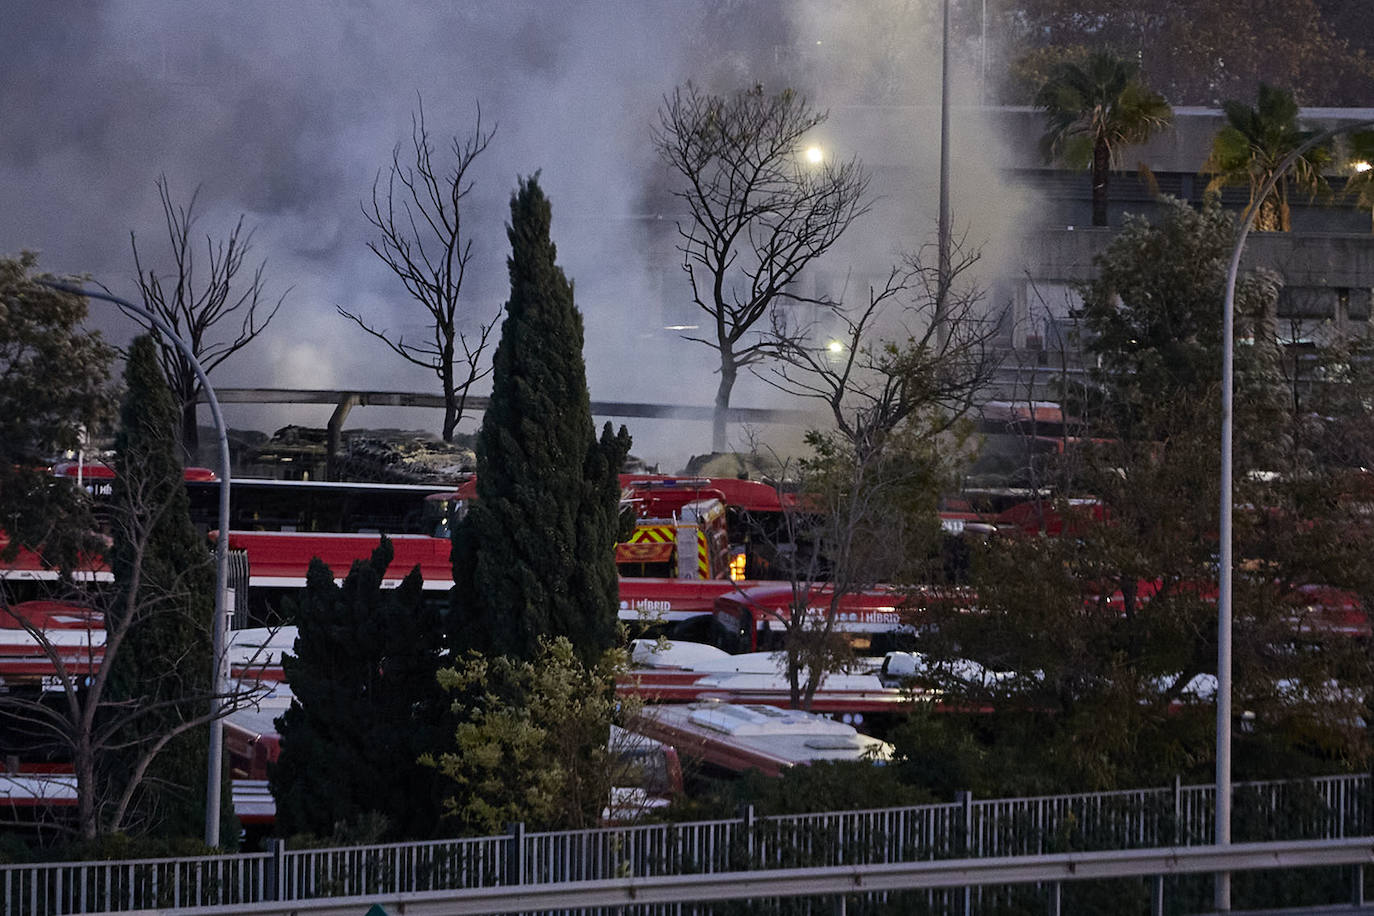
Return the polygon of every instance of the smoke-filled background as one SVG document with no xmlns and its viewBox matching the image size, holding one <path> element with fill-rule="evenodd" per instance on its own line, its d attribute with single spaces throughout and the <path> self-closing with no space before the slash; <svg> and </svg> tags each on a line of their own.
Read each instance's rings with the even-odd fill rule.
<svg viewBox="0 0 1374 916">
<path fill-rule="evenodd" d="M 475 320 L 494 316 L 507 294 L 505 221 L 516 178 L 537 172 L 553 204 L 555 242 L 585 318 L 588 383 L 594 399 L 707 406 L 715 393 L 714 353 L 664 328 L 697 322 L 673 241 L 672 178 L 656 160 L 651 133 L 665 95 L 687 80 L 719 93 L 760 84 L 770 93 L 791 85 L 832 116 L 816 139 L 831 156 L 858 156 L 874 171 L 875 210 L 805 279 L 819 291 L 856 298 L 906 251 L 934 239 L 937 212 L 940 72 L 938 4 L 897 0 L 531 0 L 527 2 L 222 2 L 139 0 L 83 5 L 9 1 L 0 33 L 0 256 L 36 249 L 42 271 L 89 275 L 118 295 L 139 300 L 129 240 L 133 231 L 148 267 L 171 270 L 156 180 L 163 174 L 181 205 L 199 187 L 197 232 L 225 237 L 241 213 L 255 232 L 244 276 L 263 258 L 268 298 L 287 295 L 279 316 L 261 337 L 213 374 L 216 386 L 439 391 L 435 377 L 404 362 L 336 313 L 336 305 L 365 314 L 373 324 L 420 335 L 422 314 L 365 244 L 374 234 L 360 208 L 397 143 L 408 144 L 418 100 L 438 147 L 471 134 L 478 113 L 497 134 L 469 173 L 476 185 L 462 216 L 476 253 L 463 291 Z M 983 264 L 994 271 L 1020 208 L 998 181 L 1001 147 L 977 114 L 981 67 L 996 51 L 962 39 L 953 49 L 955 227 L 990 253 Z M 630 421 L 636 454 L 671 471 L 710 447 L 709 423 Z M 328 409 L 226 406 L 230 425 L 270 430 L 289 423 L 324 426 Z M 439 429 L 439 411 L 358 408 L 348 425 Z M 735 389 L 734 406 L 780 406 L 786 402 L 764 383 L 746 376 Z M 131 336 L 131 324 L 95 302 L 96 323 L 120 343 Z M 763 429 L 784 450 L 795 442 L 795 431 Z M 964 19 L 958 33 L 977 37 L 978 27 Z"/>
</svg>

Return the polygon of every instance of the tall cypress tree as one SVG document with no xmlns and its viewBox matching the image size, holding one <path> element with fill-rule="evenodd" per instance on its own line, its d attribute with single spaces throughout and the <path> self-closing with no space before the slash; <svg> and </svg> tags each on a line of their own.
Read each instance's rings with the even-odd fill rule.
<svg viewBox="0 0 1374 916">
<path fill-rule="evenodd" d="M 213 611 L 214 573 L 210 552 L 191 522 L 178 437 L 180 410 L 161 371 L 153 338 L 145 335 L 133 341 L 125 371 L 126 391 L 116 443 L 116 475 L 113 487 L 111 561 L 117 592 L 110 611 L 114 630 L 124 617 L 129 627 L 110 668 L 111 699 L 147 711 L 121 728 L 127 749 L 104 761 L 105 776 L 115 787 L 128 778 L 139 757 L 163 736 L 204 713 L 210 697 L 212 658 L 210 627 Z M 166 836 L 196 837 L 203 834 L 204 799 L 202 791 L 208 760 L 208 728 L 201 726 L 181 732 L 157 752 L 140 787 L 138 807 L 146 814 L 142 824 Z"/>
<path fill-rule="evenodd" d="M 534 659 L 540 635 L 567 636 L 584 663 L 593 664 L 615 640 L 618 600 L 614 553 L 619 489 L 617 476 L 631 443 L 624 426 L 617 435 L 607 423 L 598 442 L 592 420 L 583 359 L 583 326 L 571 285 L 556 263 L 556 249 L 550 238 L 551 208 L 535 177 L 522 181 L 511 202 L 509 274 L 512 288 L 494 361 L 492 397 L 477 439 L 477 498 L 454 534 L 454 611 L 449 622 L 455 648 Z"/>
<path fill-rule="evenodd" d="M 277 722 L 282 738 L 281 757 L 270 775 L 280 834 L 304 833 L 327 836 L 342 826 L 357 832 L 368 831 L 367 816 L 380 814 L 386 819 L 378 839 L 421 839 L 433 836 L 441 810 L 436 769 L 418 764 L 418 757 L 436 748 L 448 703 L 436 679 L 440 641 L 439 609 L 426 602 L 418 568 L 412 570 L 397 588 L 383 588 L 383 581 L 395 554 L 390 540 L 384 537 L 368 561 L 355 561 L 342 586 L 336 585 L 331 569 L 316 558 L 309 567 L 305 597 L 295 615 L 298 631 L 293 655 L 283 656 L 283 668 L 296 700 Z"/>
</svg>

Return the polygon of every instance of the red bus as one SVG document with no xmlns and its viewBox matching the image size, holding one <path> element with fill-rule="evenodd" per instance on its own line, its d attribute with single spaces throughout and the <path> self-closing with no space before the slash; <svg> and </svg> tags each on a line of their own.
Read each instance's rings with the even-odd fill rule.
<svg viewBox="0 0 1374 916">
<path fill-rule="evenodd" d="M 229 529 L 250 531 L 387 533 L 392 534 L 434 534 L 434 520 L 428 516 L 427 497 L 454 493 L 454 484 L 395 484 L 285 480 L 257 478 L 235 478 L 231 480 Z M 211 469 L 190 467 L 184 471 L 193 523 L 204 533 L 219 527 L 219 478 Z M 97 499 L 109 497 L 114 470 L 102 463 L 83 464 L 64 462 L 54 466 L 53 476 L 78 482 Z"/>
<path fill-rule="evenodd" d="M 236 602 L 235 619 L 238 626 L 269 625 L 285 621 L 284 602 L 305 587 L 307 570 L 312 559 L 319 557 L 341 581 L 356 560 L 366 559 L 379 544 L 381 535 L 347 534 L 318 534 L 230 531 L 229 547 L 246 588 L 247 602 Z M 679 624 L 694 620 L 709 620 L 716 598 L 745 585 L 726 579 L 690 579 L 655 577 L 625 577 L 620 580 L 619 618 L 643 626 Z M 394 587 L 418 565 L 427 591 L 434 594 L 436 600 L 444 600 L 453 584 L 449 541 L 422 535 L 398 535 L 391 538 L 395 554 L 383 586 Z"/>
<path fill-rule="evenodd" d="M 792 583 L 758 583 L 720 595 L 713 608 L 714 642 L 734 654 L 781 649 L 786 626 L 791 619 L 794 596 Z M 834 630 L 847 634 L 858 649 L 872 651 L 874 638 L 878 634 L 908 633 L 912 630 L 905 595 L 894 588 L 878 588 L 841 596 L 834 623 Z M 806 591 L 807 611 L 819 626 L 828 611 L 832 592 L 827 584 L 815 584 Z"/>
</svg>

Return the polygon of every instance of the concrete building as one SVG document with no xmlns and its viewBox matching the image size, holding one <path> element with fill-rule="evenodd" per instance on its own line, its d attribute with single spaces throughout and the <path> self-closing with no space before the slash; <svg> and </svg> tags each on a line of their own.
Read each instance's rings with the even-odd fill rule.
<svg viewBox="0 0 1374 916">
<path fill-rule="evenodd" d="M 1017 138 L 1010 147 L 1028 152 L 1012 168 L 1015 183 L 1033 191 L 1044 204 L 1019 244 L 1025 276 L 1008 279 L 1016 316 L 1009 344 L 1020 351 L 1048 347 L 1062 337 L 1062 322 L 1076 300 L 1073 286 L 1093 276 L 1093 263 L 1128 213 L 1151 217 L 1159 211 L 1154 191 L 1136 170 L 1137 163 L 1148 167 L 1159 192 L 1200 205 L 1210 177 L 1202 172 L 1213 138 L 1225 123 L 1219 109 L 1176 108 L 1174 126 L 1142 146 L 1123 150 L 1123 169 L 1111 176 L 1108 228 L 1092 228 L 1089 175 L 1050 167 L 1038 161 L 1036 145 L 1043 128 L 1042 114 L 1032 109 L 1006 109 L 1002 114 L 1008 133 Z M 1277 272 L 1285 282 L 1279 303 L 1280 332 L 1293 342 L 1313 339 L 1327 323 L 1345 333 L 1364 333 L 1368 328 L 1374 272 L 1374 215 L 1341 195 L 1347 175 L 1334 171 L 1330 176 L 1334 199 L 1311 201 L 1300 195 L 1291 199 L 1293 231 L 1252 233 L 1244 251 L 1243 267 L 1265 266 Z M 1302 123 L 1310 129 L 1323 129 L 1374 119 L 1374 109 L 1311 109 L 1302 111 Z M 1223 204 L 1239 213 L 1248 201 L 1248 188 L 1230 187 L 1222 191 Z"/>
</svg>

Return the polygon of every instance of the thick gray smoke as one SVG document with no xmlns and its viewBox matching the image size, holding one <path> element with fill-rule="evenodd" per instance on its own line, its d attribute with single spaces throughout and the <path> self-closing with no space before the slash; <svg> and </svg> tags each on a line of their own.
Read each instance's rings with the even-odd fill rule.
<svg viewBox="0 0 1374 916">
<path fill-rule="evenodd" d="M 554 208 L 555 241 L 586 318 L 588 378 L 594 399 L 708 405 L 715 389 L 710 350 L 680 340 L 663 326 L 691 319 L 684 277 L 666 242 L 675 214 L 649 135 L 664 94 L 689 78 L 713 90 L 793 85 L 833 115 L 821 142 L 837 155 L 856 154 L 874 167 L 881 204 L 813 280 L 834 292 L 856 292 L 904 250 L 934 235 L 939 75 L 932 4 L 898 0 L 765 2 L 734 0 L 532 0 L 528 2 L 215 2 L 155 0 L 74 6 L 14 0 L 0 30 L 0 255 L 36 248 L 44 270 L 91 275 L 117 294 L 136 298 L 128 236 L 165 269 L 165 234 L 154 181 L 164 173 L 182 203 L 200 185 L 200 231 L 222 235 L 244 213 L 273 295 L 292 289 L 269 332 L 213 377 L 222 386 L 437 390 L 432 376 L 404 364 L 334 312 L 338 303 L 396 329 L 421 330 L 399 287 L 364 245 L 370 234 L 359 207 L 396 142 L 409 141 L 411 113 L 422 96 L 429 126 L 440 138 L 470 132 L 480 103 L 484 125 L 499 125 L 495 140 L 471 172 L 477 186 L 465 215 L 477 252 L 465 294 L 481 314 L 494 314 L 505 298 L 506 205 L 518 177 L 539 171 Z M 976 100 L 978 60 L 960 47 L 956 123 L 956 221 L 974 240 L 996 242 L 1017 213 L 996 183 L 997 148 L 968 104 Z M 636 453 L 672 469 L 710 444 L 708 424 L 632 422 Z M 268 429 L 290 422 L 324 425 L 324 410 L 230 407 L 229 423 Z M 436 429 L 433 412 L 360 409 L 349 424 Z M 779 404 L 774 391 L 748 380 L 735 391 L 740 407 Z M 98 321 L 116 339 L 128 339 L 128 324 L 106 313 Z"/>
</svg>

